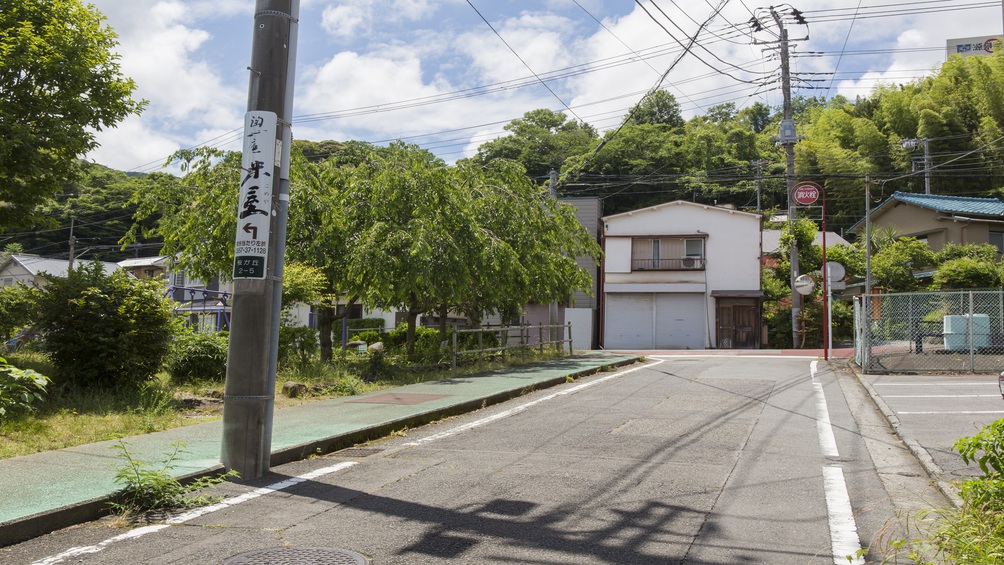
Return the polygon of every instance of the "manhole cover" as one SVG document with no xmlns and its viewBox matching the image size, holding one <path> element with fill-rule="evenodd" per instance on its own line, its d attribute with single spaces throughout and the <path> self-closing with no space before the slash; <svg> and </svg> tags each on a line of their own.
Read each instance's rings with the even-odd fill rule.
<svg viewBox="0 0 1004 565">
<path fill-rule="evenodd" d="M 344 549 L 316 547 L 281 547 L 254 551 L 235 556 L 226 560 L 223 565 L 367 565 L 371 562 L 360 554 Z"/>
</svg>

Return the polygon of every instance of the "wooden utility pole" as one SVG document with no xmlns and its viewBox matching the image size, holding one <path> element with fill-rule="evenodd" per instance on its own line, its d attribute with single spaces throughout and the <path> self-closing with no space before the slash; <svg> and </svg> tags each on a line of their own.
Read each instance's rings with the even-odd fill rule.
<svg viewBox="0 0 1004 565">
<path fill-rule="evenodd" d="M 224 403 L 221 461 L 225 468 L 237 471 L 244 480 L 258 478 L 269 470 L 283 264 L 289 182 L 289 151 L 299 0 L 256 0 L 254 17 L 248 104 L 245 119 L 243 159 L 238 207 L 231 322 Z"/>
</svg>

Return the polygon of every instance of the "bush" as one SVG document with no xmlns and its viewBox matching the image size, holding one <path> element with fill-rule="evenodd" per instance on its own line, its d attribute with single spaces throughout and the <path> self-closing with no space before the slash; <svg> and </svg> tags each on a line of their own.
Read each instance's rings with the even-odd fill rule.
<svg viewBox="0 0 1004 565">
<path fill-rule="evenodd" d="M 44 401 L 44 395 L 49 381 L 48 377 L 29 369 L 19 369 L 8 364 L 5 359 L 0 358 L 0 416 L 4 417 L 33 411 L 33 403 Z"/>
<path fill-rule="evenodd" d="M 351 336 L 349 341 L 364 341 L 368 344 L 377 343 L 375 342 L 381 341 L 381 335 L 379 332 L 372 330 L 367 330 Z"/>
<path fill-rule="evenodd" d="M 283 366 L 288 364 L 303 365 L 308 364 L 312 358 L 319 354 L 318 331 L 306 326 L 295 326 L 281 325 L 279 329 L 278 358 L 278 365 Z"/>
<path fill-rule="evenodd" d="M 43 349 L 49 353 L 56 370 L 55 377 L 71 386 L 109 388 L 134 387 L 153 377 L 160 368 L 168 352 L 175 323 L 172 317 L 170 302 L 164 296 L 163 284 L 156 280 L 137 280 L 121 270 L 106 275 L 100 262 L 71 269 L 66 278 L 44 275 L 48 283 L 42 291 L 39 301 L 40 318 L 38 326 L 43 338 Z"/>
<path fill-rule="evenodd" d="M 378 334 L 383 331 L 384 321 L 382 318 L 363 318 L 359 319 L 347 319 L 348 333 L 350 337 L 349 340 L 352 340 L 352 336 L 367 330 L 372 330 Z M 332 328 L 332 338 L 333 342 L 336 346 L 340 346 L 342 333 L 342 319 L 334 320 Z"/>
<path fill-rule="evenodd" d="M 1004 420 L 998 420 L 983 428 L 976 436 L 959 439 L 953 446 L 965 463 L 977 463 L 984 476 L 965 481 L 960 490 L 967 503 L 991 508 L 996 511 L 1004 511 Z"/>
<path fill-rule="evenodd" d="M 183 333 L 175 338 L 171 345 L 171 350 L 168 357 L 167 370 L 174 382 L 180 384 L 196 381 L 206 381 L 221 382 L 225 379 L 228 349 L 228 339 L 226 334 L 208 333 Z"/>
</svg>

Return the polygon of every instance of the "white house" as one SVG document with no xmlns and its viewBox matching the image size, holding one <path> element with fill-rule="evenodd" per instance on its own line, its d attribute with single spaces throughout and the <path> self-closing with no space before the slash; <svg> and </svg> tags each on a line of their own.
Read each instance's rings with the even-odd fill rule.
<svg viewBox="0 0 1004 565">
<path fill-rule="evenodd" d="M 52 259 L 30 254 L 11 254 L 4 261 L 0 262 L 0 287 L 11 286 L 21 283 L 27 285 L 40 287 L 45 285 L 47 281 L 40 275 L 44 273 L 58 277 L 66 277 L 69 266 L 69 259 Z M 106 273 L 110 273 L 120 268 L 117 263 L 101 262 Z M 76 266 L 91 264 L 91 261 L 77 259 Z"/>
<path fill-rule="evenodd" d="M 602 269 L 601 307 L 602 347 L 606 349 L 654 349 L 759 348 L 761 340 L 761 215 L 685 201 L 675 201 L 602 218 L 604 258 Z"/>
</svg>

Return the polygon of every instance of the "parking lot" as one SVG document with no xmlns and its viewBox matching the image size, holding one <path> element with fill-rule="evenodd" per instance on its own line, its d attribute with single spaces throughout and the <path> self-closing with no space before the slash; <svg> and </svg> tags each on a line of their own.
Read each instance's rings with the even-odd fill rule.
<svg viewBox="0 0 1004 565">
<path fill-rule="evenodd" d="M 939 375 L 861 375 L 862 380 L 873 389 L 875 395 L 885 406 L 893 423 L 898 426 L 901 436 L 915 441 L 928 452 L 947 480 L 961 479 L 978 473 L 978 467 L 965 465 L 952 446 L 959 438 L 974 435 L 984 426 L 1004 417 L 1004 401 L 998 388 L 998 374 L 968 374 L 960 375 L 943 374 Z"/>
</svg>

